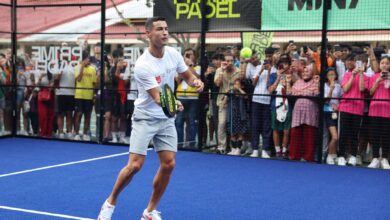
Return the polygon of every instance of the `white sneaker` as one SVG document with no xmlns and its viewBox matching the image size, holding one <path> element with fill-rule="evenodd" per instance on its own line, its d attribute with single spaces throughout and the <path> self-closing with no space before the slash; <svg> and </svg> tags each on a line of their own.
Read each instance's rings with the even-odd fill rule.
<svg viewBox="0 0 390 220">
<path fill-rule="evenodd" d="M 346 166 L 346 161 L 344 157 L 338 157 L 337 162 L 338 165 L 341 166 Z"/>
<path fill-rule="evenodd" d="M 130 144 L 130 137 L 126 137 L 128 136 L 121 138 L 121 141 L 126 144 Z"/>
<path fill-rule="evenodd" d="M 240 156 L 241 154 L 241 149 L 240 148 L 236 148 L 234 154 L 232 155 L 236 156 Z"/>
<path fill-rule="evenodd" d="M 263 150 L 262 151 L 261 157 L 267 159 L 271 158 L 270 157 L 267 151 Z"/>
<path fill-rule="evenodd" d="M 390 166 L 388 160 L 386 158 L 382 158 L 381 161 L 381 167 L 384 169 L 390 169 Z"/>
<path fill-rule="evenodd" d="M 330 165 L 334 165 L 335 164 L 333 156 L 329 155 L 328 155 L 326 159 L 326 163 Z"/>
<path fill-rule="evenodd" d="M 359 155 L 357 155 L 356 158 L 356 164 L 360 166 L 363 164 L 362 159 L 363 158 Z"/>
<path fill-rule="evenodd" d="M 74 140 L 79 141 L 81 140 L 81 138 L 79 134 L 78 134 L 74 136 Z"/>
<path fill-rule="evenodd" d="M 111 220 L 111 218 L 115 208 L 115 206 L 110 204 L 106 201 L 105 201 L 101 208 L 101 210 L 98 217 L 98 220 Z"/>
<path fill-rule="evenodd" d="M 145 209 L 142 215 L 141 220 L 162 220 L 161 216 L 161 212 L 160 212 L 156 210 L 151 211 L 153 212 L 148 212 L 147 209 Z"/>
<path fill-rule="evenodd" d="M 86 141 L 91 141 L 91 137 L 88 135 L 84 134 L 83 136 L 83 140 Z"/>
<path fill-rule="evenodd" d="M 65 134 L 64 133 L 60 133 L 58 137 L 61 139 L 64 139 L 65 138 Z"/>
<path fill-rule="evenodd" d="M 74 134 L 70 132 L 66 134 L 66 138 L 69 139 L 73 139 L 74 138 Z"/>
<path fill-rule="evenodd" d="M 351 155 L 349 159 L 348 160 L 348 164 L 354 166 L 356 166 L 357 161 L 356 157 Z"/>
<path fill-rule="evenodd" d="M 379 168 L 380 166 L 380 162 L 378 158 L 373 158 L 371 162 L 368 166 L 368 168 Z"/>
<path fill-rule="evenodd" d="M 116 135 L 113 134 L 112 136 L 113 140 L 112 138 L 112 143 L 118 143 L 118 139 Z"/>
<path fill-rule="evenodd" d="M 237 148 L 232 148 L 230 152 L 226 154 L 229 155 L 235 155 L 236 149 Z"/>
<path fill-rule="evenodd" d="M 253 150 L 252 154 L 250 154 L 250 157 L 259 157 L 259 153 L 258 150 Z"/>
<path fill-rule="evenodd" d="M 244 155 L 251 155 L 253 152 L 252 147 L 248 147 L 243 154 Z"/>
</svg>

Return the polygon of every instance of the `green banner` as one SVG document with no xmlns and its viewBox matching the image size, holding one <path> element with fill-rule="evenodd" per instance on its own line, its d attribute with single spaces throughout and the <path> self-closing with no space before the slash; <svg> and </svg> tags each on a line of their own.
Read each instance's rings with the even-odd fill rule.
<svg viewBox="0 0 390 220">
<path fill-rule="evenodd" d="M 302 30 L 322 30 L 323 5 L 325 0 L 262 0 L 262 31 L 269 31 Z M 331 7 L 328 14 L 328 30 L 358 30 L 381 29 L 390 29 L 390 0 L 331 0 Z"/>
<path fill-rule="evenodd" d="M 265 49 L 271 45 L 273 37 L 273 33 L 271 32 L 244 32 L 242 37 L 243 37 L 242 41 L 243 45 L 243 47 L 248 47 L 257 52 L 260 60 L 264 60 L 265 58 Z"/>
</svg>

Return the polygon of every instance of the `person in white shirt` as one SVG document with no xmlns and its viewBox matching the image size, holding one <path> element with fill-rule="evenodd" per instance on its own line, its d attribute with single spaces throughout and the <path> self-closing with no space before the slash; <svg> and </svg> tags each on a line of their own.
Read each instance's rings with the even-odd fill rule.
<svg viewBox="0 0 390 220">
<path fill-rule="evenodd" d="M 147 207 L 144 211 L 141 218 L 143 220 L 162 220 L 160 212 L 156 211 L 157 206 L 169 182 L 173 170 L 175 166 L 175 158 L 177 150 L 177 135 L 174 122 L 174 118 L 168 118 L 162 110 L 160 96 L 161 86 L 168 85 L 174 89 L 174 79 L 177 73 L 190 85 L 196 87 L 199 93 L 203 90 L 204 85 L 189 69 L 185 64 L 181 54 L 174 48 L 167 46 L 169 33 L 167 23 L 163 17 L 153 17 L 146 20 L 145 26 L 146 34 L 150 41 L 149 46 L 139 58 L 135 65 L 134 71 L 138 89 L 138 97 L 135 102 L 135 107 L 133 117 L 133 128 L 130 139 L 130 152 L 128 164 L 121 170 L 111 194 L 102 206 L 98 219 L 103 220 L 111 219 L 119 195 L 124 188 L 128 185 L 135 174 L 141 169 L 144 162 L 149 142 L 153 140 L 155 150 L 157 151 L 160 161 L 160 166 L 154 179 L 152 196 Z M 179 110 L 183 110 L 182 105 L 179 104 Z"/>
<path fill-rule="evenodd" d="M 251 143 L 253 151 L 250 156 L 255 157 L 259 156 L 258 148 L 259 150 L 259 136 L 261 133 L 262 143 L 262 151 L 261 156 L 264 158 L 270 158 L 268 151 L 270 150 L 270 144 L 272 132 L 271 125 L 271 114 L 270 99 L 269 92 L 267 88 L 267 84 L 269 77 L 272 65 L 272 54 L 269 55 L 262 65 L 257 65 L 253 75 L 252 73 L 249 77 L 251 77 L 253 86 L 255 86 L 254 93 L 252 98 L 251 113 Z M 249 72 L 247 67 L 247 77 Z M 248 63 L 248 67 L 250 66 Z"/>
<path fill-rule="evenodd" d="M 60 86 L 56 91 L 56 102 L 57 118 L 58 130 L 59 138 L 65 138 L 64 125 L 64 118 L 66 118 L 66 132 L 67 138 L 72 138 L 73 120 L 74 107 L 75 99 L 74 100 L 75 92 L 74 88 L 75 86 L 74 66 L 73 68 L 71 65 L 65 65 L 63 70 L 59 70 L 55 74 L 54 81 Z M 59 61 L 60 67 L 62 62 L 68 62 L 70 59 L 70 57 L 64 57 L 64 60 Z"/>
</svg>

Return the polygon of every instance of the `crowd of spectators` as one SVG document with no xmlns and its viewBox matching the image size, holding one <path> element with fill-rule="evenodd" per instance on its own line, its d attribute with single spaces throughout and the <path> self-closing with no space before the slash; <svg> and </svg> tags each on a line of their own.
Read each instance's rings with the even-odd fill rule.
<svg viewBox="0 0 390 220">
<path fill-rule="evenodd" d="M 197 50 L 190 48 L 183 50 L 183 58 L 188 67 L 206 83 L 205 91 L 200 94 L 179 77 L 176 77 L 176 95 L 184 107 L 184 111 L 177 114 L 176 120 L 179 148 L 197 148 L 197 146 L 211 146 L 210 150 L 222 154 L 281 159 L 312 161 L 324 160 L 328 164 L 360 166 L 365 162 L 369 163 L 368 167 L 389 169 L 390 125 L 390 56 L 383 47 L 373 48 L 369 46 L 353 47 L 344 44 L 328 46 L 326 52 L 325 72 L 321 74 L 321 47 L 312 48 L 304 45 L 299 48 L 293 41 L 283 47 L 275 43 L 264 50 L 264 58 L 260 59 L 260 53 L 254 50 L 250 58 L 240 58 L 240 46 L 218 48 L 211 54 L 203 76 Z M 124 58 L 124 51 L 119 48 L 105 55 L 105 60 L 101 61 L 100 43 L 92 47 L 93 55 L 84 50 L 79 64 L 55 71 L 37 71 L 32 60 L 28 54 L 18 57 L 16 63 L 16 104 L 17 132 L 21 135 L 36 135 L 47 138 L 51 137 L 90 141 L 93 135 L 91 131 L 91 121 L 95 122 L 97 129 L 103 121 L 103 142 L 128 143 L 131 130 L 131 118 L 137 93 L 137 86 L 128 62 Z M 10 134 L 12 127 L 12 81 L 11 50 L 0 53 L 0 135 Z M 319 124 L 323 124 L 323 146 L 319 146 Z M 318 149 L 323 151 L 323 158 L 316 158 Z M 61 57 L 65 61 L 70 61 L 73 57 Z M 203 139 L 197 144 L 200 131 Z M 103 73 L 104 85 L 99 84 Z M 91 118 L 94 110 L 97 118 Z M 371 149 L 372 157 L 366 156 Z M 103 61 L 104 70 L 100 69 Z"/>
</svg>

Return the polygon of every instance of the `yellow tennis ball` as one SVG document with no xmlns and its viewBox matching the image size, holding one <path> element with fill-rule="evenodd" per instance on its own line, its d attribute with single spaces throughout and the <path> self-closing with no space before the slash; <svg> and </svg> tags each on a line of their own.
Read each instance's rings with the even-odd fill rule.
<svg viewBox="0 0 390 220">
<path fill-rule="evenodd" d="M 241 49 L 240 54 L 241 57 L 246 59 L 251 57 L 252 55 L 252 51 L 249 47 L 245 47 Z"/>
</svg>

